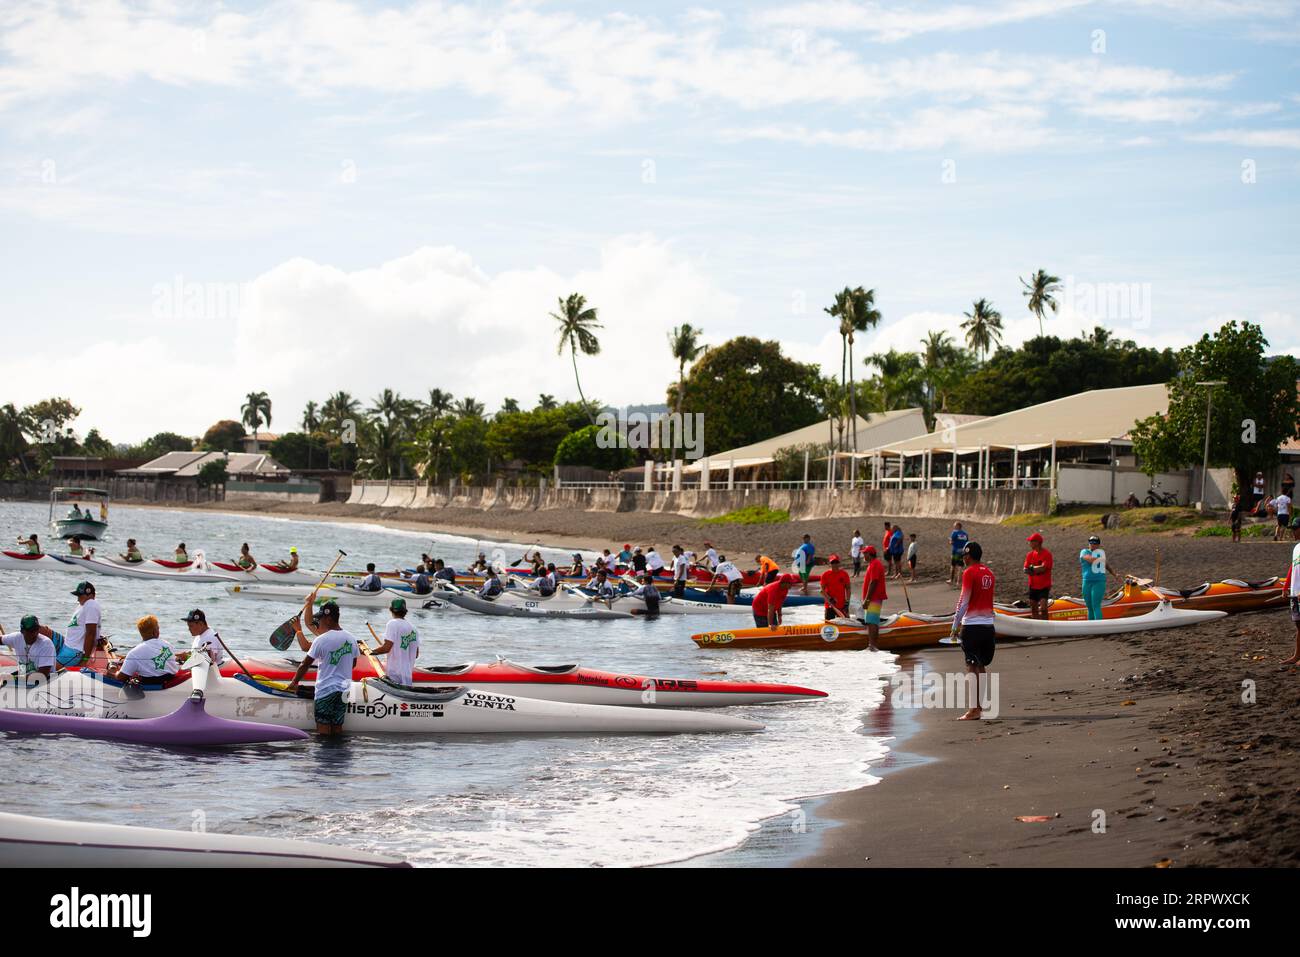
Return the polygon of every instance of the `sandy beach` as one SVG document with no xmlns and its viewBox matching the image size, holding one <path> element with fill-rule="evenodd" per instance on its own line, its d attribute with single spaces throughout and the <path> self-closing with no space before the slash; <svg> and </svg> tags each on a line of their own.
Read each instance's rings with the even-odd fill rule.
<svg viewBox="0 0 1300 957">
<path fill-rule="evenodd" d="M 1194 627 L 1127 637 L 1001 643 L 994 664 L 1000 683 L 1000 715 L 978 723 L 956 722 L 957 710 L 915 709 L 917 731 L 901 746 L 918 760 L 872 787 L 829 798 L 819 813 L 834 822 L 806 866 L 1152 866 L 1300 864 L 1300 770 L 1292 721 L 1300 702 L 1300 675 L 1277 664 L 1290 653 L 1294 633 L 1288 614 L 1271 610 Z M 316 520 L 366 522 L 593 550 L 625 542 L 695 547 L 707 540 L 747 562 L 759 550 L 783 558 L 809 532 L 822 554 L 846 547 L 856 524 L 869 542 L 879 540 L 884 517 L 757 526 L 708 526 L 681 515 L 561 511 L 516 512 L 445 509 L 406 512 L 333 504 L 308 509 L 231 503 L 222 510 L 255 511 Z M 1104 531 L 1111 566 L 1124 573 L 1153 576 L 1159 548 L 1160 583 L 1180 588 L 1227 577 L 1260 580 L 1287 572 L 1289 544 Z M 955 593 L 946 586 L 948 521 L 915 518 L 902 524 L 920 540 L 919 585 L 909 591 L 916 611 L 950 612 Z M 999 578 L 999 598 L 1022 598 L 1026 528 L 967 523 Z M 1073 557 L 1087 532 L 1048 529 L 1047 544 L 1058 557 L 1056 592 L 1078 593 L 1078 572 Z M 960 655 L 948 648 L 900 658 L 902 668 L 960 672 Z M 868 717 L 871 731 L 890 724 L 889 704 Z M 891 582 L 887 611 L 903 608 L 903 593 Z M 1029 824 L 1016 817 L 1048 817 Z"/>
</svg>

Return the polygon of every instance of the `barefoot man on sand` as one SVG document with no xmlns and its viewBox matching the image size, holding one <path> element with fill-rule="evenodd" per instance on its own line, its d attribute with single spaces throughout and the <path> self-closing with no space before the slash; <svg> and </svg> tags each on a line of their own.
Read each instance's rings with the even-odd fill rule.
<svg viewBox="0 0 1300 957">
<path fill-rule="evenodd" d="M 1300 664 L 1300 543 L 1293 547 L 1287 585 L 1287 592 L 1289 599 L 1290 614 L 1295 628 L 1295 648 L 1290 658 L 1284 660 L 1282 664 L 1291 665 Z"/>
<path fill-rule="evenodd" d="M 886 573 L 884 563 L 878 557 L 874 546 L 868 544 L 862 552 L 867 561 L 862 593 L 862 619 L 868 630 L 870 650 L 876 651 L 883 602 L 887 599 L 886 586 Z"/>
<path fill-rule="evenodd" d="M 965 546 L 963 557 L 965 565 L 960 596 L 954 614 L 951 635 L 960 638 L 968 673 L 975 675 L 975 700 L 972 706 L 959 720 L 980 720 L 982 712 L 981 705 L 980 678 L 994 657 L 995 643 L 993 598 L 996 583 L 994 574 L 982 561 L 982 547 L 973 540 Z"/>
</svg>

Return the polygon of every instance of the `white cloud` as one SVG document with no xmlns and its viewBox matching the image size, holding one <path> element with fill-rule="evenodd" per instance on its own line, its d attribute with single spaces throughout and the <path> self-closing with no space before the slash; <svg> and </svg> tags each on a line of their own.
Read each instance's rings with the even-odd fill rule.
<svg viewBox="0 0 1300 957">
<path fill-rule="evenodd" d="M 1237 146 L 1256 148 L 1300 149 L 1300 128 L 1256 130 L 1229 129 L 1190 134 L 1186 137 L 1191 141 L 1206 143 L 1225 143 Z"/>
</svg>

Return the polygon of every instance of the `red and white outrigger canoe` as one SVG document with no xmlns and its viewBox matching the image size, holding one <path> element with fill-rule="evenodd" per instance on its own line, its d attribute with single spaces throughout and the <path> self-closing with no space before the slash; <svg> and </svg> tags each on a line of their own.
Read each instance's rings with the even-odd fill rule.
<svg viewBox="0 0 1300 957">
<path fill-rule="evenodd" d="M 501 659 L 491 663 L 472 663 L 440 667 L 417 667 L 413 674 L 414 683 L 421 688 L 468 686 L 498 694 L 572 703 L 675 708 L 763 704 L 825 698 L 827 693 L 795 685 L 665 678 L 607 672 L 584 668 L 575 664 L 552 666 L 528 666 Z M 285 682 L 293 677 L 299 663 L 288 658 L 276 660 L 242 660 L 245 667 L 256 677 Z M 371 664 L 362 660 L 353 674 L 355 680 L 376 676 Z M 220 668 L 224 676 L 243 674 L 239 667 L 229 661 Z M 314 678 L 314 672 L 308 672 L 307 682 Z"/>
</svg>

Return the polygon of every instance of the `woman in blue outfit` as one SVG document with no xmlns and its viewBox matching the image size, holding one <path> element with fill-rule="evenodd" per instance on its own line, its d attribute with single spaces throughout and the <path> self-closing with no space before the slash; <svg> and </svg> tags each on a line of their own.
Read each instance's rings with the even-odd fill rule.
<svg viewBox="0 0 1300 957">
<path fill-rule="evenodd" d="M 1103 618 L 1102 607 L 1105 595 L 1107 574 L 1115 574 L 1107 565 L 1106 552 L 1102 549 L 1099 537 L 1094 535 L 1089 537 L 1087 546 L 1079 552 L 1079 558 L 1082 575 L 1082 590 L 1089 620 L 1099 620 Z"/>
</svg>

